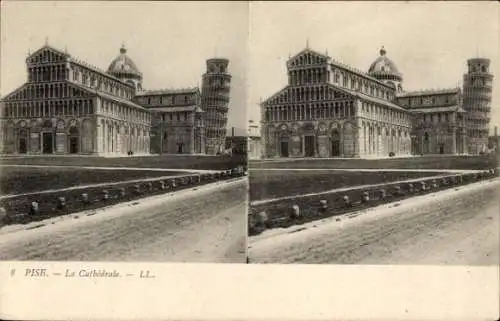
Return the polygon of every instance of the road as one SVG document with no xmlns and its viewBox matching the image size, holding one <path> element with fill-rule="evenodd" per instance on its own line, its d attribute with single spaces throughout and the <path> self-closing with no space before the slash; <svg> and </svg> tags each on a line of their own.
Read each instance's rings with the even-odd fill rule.
<svg viewBox="0 0 500 321">
<path fill-rule="evenodd" d="M 344 264 L 425 264 L 452 265 L 498 265 L 500 249 L 500 180 L 492 181 L 475 183 L 470 186 L 436 193 L 427 197 L 423 196 L 403 201 L 397 206 L 385 205 L 351 218 L 345 216 L 339 221 L 332 219 L 282 231 L 270 231 L 266 234 L 250 238 L 249 258 L 251 263 L 321 263 Z"/>
<path fill-rule="evenodd" d="M 45 222 L 45 226 L 29 230 L 23 230 L 0 234 L 0 260 L 66 260 L 89 261 L 142 261 L 165 262 L 209 262 L 244 263 L 246 259 L 246 222 L 245 218 L 246 180 L 240 179 L 229 183 L 217 183 L 216 187 L 207 185 L 194 190 L 179 191 L 173 196 L 163 196 L 119 206 L 93 215 L 81 214 Z"/>
</svg>

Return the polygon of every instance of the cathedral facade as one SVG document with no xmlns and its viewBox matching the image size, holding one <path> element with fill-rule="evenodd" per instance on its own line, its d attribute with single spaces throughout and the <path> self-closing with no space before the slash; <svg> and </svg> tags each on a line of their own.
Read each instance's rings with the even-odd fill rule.
<svg viewBox="0 0 500 321">
<path fill-rule="evenodd" d="M 480 78 L 482 86 L 464 83 L 465 96 L 460 88 L 408 92 L 403 89 L 403 77 L 392 60 L 388 59 L 385 48 L 380 49 L 380 56 L 372 63 L 367 73 L 333 60 L 327 55 L 307 48 L 287 61 L 288 85 L 261 103 L 263 153 L 265 158 L 284 157 L 335 157 L 360 158 L 438 154 L 460 154 L 479 153 L 487 148 L 482 139 L 471 139 L 471 130 L 479 126 L 476 117 L 481 118 L 481 128 L 487 128 L 489 121 L 489 110 L 491 102 L 491 76 L 489 72 L 489 59 L 472 59 L 468 61 L 469 71 L 463 79 Z M 473 131 L 482 137 L 488 133 Z M 464 102 L 466 96 L 474 97 Z M 469 111 L 478 111 L 477 116 Z"/>
<path fill-rule="evenodd" d="M 227 71 L 228 60 L 224 59 L 214 59 L 224 61 L 224 70 L 207 70 L 204 78 L 215 74 L 224 79 L 224 100 L 208 100 L 211 104 L 204 104 L 205 99 L 198 88 L 155 90 L 145 90 L 142 85 L 143 75 L 127 54 L 126 49 L 122 47 L 119 54 L 105 71 L 76 59 L 68 53 L 46 45 L 27 57 L 26 61 L 28 81 L 0 100 L 0 153 L 19 155 L 55 155 L 78 154 L 109 156 L 158 154 L 214 154 L 223 148 L 225 131 L 220 128 L 226 125 L 228 108 L 230 75 Z M 221 145 L 207 149 L 207 131 L 218 141 L 222 141 Z M 205 110 L 217 110 L 217 117 L 226 121 L 214 123 Z M 210 93 L 218 91 L 221 84 L 214 82 L 205 86 Z M 213 59 L 209 59 L 207 63 L 211 67 Z"/>
</svg>

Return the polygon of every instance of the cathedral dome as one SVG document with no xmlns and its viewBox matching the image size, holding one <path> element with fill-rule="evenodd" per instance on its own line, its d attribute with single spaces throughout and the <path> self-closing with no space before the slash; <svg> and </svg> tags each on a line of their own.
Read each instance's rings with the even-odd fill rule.
<svg viewBox="0 0 500 321">
<path fill-rule="evenodd" d="M 380 55 L 371 65 L 368 72 L 369 75 L 378 80 L 385 83 L 393 88 L 399 92 L 403 91 L 402 83 L 403 79 L 402 74 L 398 70 L 394 62 L 386 56 L 386 51 L 383 46 L 380 51 Z"/>
<path fill-rule="evenodd" d="M 127 51 L 123 45 L 120 50 L 120 54 L 112 61 L 108 68 L 108 73 L 118 78 L 131 78 L 140 79 L 142 78 L 142 74 L 132 60 L 126 53 Z"/>
<path fill-rule="evenodd" d="M 380 51 L 380 55 L 371 65 L 369 69 L 368 74 L 380 80 L 395 80 L 400 81 L 402 80 L 402 76 L 399 72 L 394 62 L 386 56 L 386 51 L 383 46 Z"/>
</svg>

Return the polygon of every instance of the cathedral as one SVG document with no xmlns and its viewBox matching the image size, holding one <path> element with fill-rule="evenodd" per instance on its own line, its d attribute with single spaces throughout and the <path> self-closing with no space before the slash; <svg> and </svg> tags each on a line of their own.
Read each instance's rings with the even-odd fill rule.
<svg viewBox="0 0 500 321">
<path fill-rule="evenodd" d="M 463 79 L 463 88 L 454 88 L 434 90 L 405 91 L 403 85 L 403 75 L 392 60 L 388 58 L 386 49 L 382 48 L 379 55 L 366 72 L 357 69 L 334 60 L 328 55 L 306 48 L 287 61 L 288 85 L 261 103 L 261 126 L 264 158 L 286 157 L 328 157 L 369 158 L 437 154 L 480 154 L 486 150 L 488 142 L 493 76 L 489 71 L 490 59 L 472 58 L 467 61 L 468 70 Z"/>
<path fill-rule="evenodd" d="M 206 72 L 202 77 L 202 88 L 145 90 L 142 85 L 143 75 L 127 53 L 124 47 L 105 71 L 73 57 L 66 51 L 61 51 L 47 44 L 26 58 L 27 82 L 0 100 L 0 154 L 29 155 L 60 155 L 73 154 L 109 156 L 161 154 L 217 154 L 223 150 L 225 141 L 231 76 L 228 71 L 229 60 L 220 57 L 206 60 Z"/>
</svg>

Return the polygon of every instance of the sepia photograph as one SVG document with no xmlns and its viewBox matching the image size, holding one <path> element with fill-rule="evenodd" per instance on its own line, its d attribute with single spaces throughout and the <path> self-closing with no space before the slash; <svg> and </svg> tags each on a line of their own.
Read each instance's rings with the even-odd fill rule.
<svg viewBox="0 0 500 321">
<path fill-rule="evenodd" d="M 0 3 L 0 320 L 8 320 L 384 320 L 496 320 L 500 314 L 498 277 L 500 258 L 500 5 L 495 1 L 204 1 L 6 0 Z"/>
<path fill-rule="evenodd" d="M 0 117 L 0 260 L 154 261 L 246 263 L 246 184 L 247 132 L 245 74 L 248 25 L 247 3 L 222 3 L 141 2 L 6 1 L 2 6 Z"/>
<path fill-rule="evenodd" d="M 500 126 L 499 63 L 498 12 L 483 3 L 452 2 L 414 3 L 321 2 L 315 3 L 253 3 L 249 81 L 249 115 L 260 126 L 260 155 L 249 154 L 249 263 L 410 264 L 477 265 L 499 265 L 500 214 L 500 182 L 498 178 L 499 124 Z"/>
</svg>

